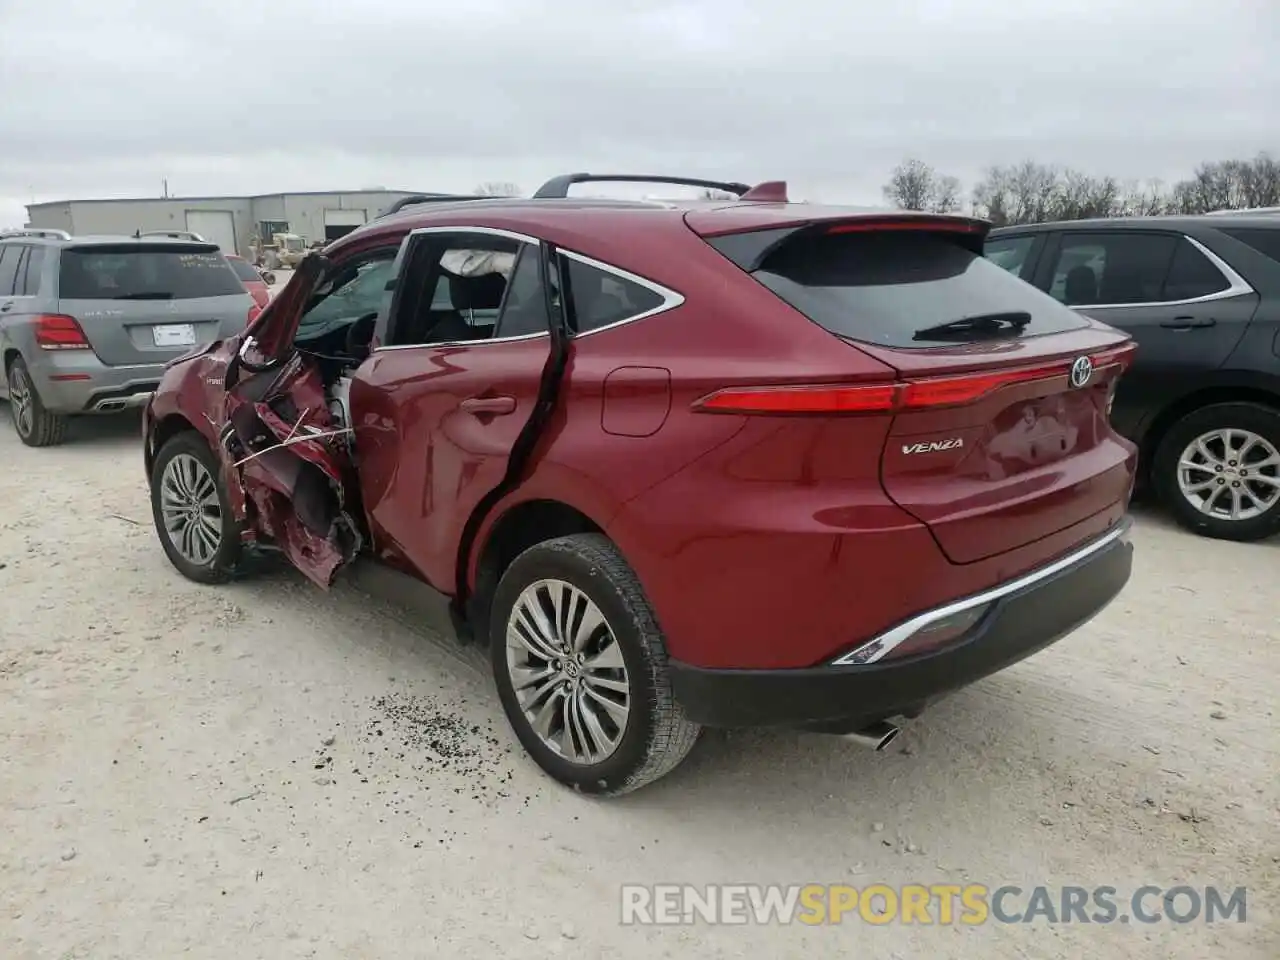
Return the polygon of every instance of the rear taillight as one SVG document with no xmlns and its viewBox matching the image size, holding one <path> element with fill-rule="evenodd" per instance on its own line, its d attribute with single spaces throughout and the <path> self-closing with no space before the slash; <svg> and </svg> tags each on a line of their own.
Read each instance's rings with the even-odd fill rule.
<svg viewBox="0 0 1280 960">
<path fill-rule="evenodd" d="M 695 402 L 694 410 L 749 415 L 891 413 L 959 406 L 972 403 L 1004 387 L 1069 376 L 1075 358 L 1050 365 L 958 375 L 856 385 L 797 385 L 727 388 L 712 393 Z M 1114 368 L 1122 369 L 1128 365 L 1136 348 L 1131 343 L 1090 356 L 1095 371 Z"/>
<path fill-rule="evenodd" d="M 1122 371 L 1130 366 L 1137 351 L 1137 344 L 1133 341 L 1129 341 L 1117 347 L 1094 354 L 1090 357 L 1095 373 L 1107 369 L 1118 366 Z"/>
<path fill-rule="evenodd" d="M 38 316 L 35 320 L 35 341 L 39 347 L 46 350 L 89 349 L 90 345 L 78 322 L 71 316 L 46 314 Z"/>
</svg>

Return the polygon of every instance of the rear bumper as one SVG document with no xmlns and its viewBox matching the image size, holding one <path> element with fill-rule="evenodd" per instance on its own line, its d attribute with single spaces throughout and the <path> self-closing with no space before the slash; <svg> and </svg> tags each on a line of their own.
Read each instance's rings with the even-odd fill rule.
<svg viewBox="0 0 1280 960">
<path fill-rule="evenodd" d="M 144 406 L 158 385 L 164 370 L 164 363 L 112 366 L 102 363 L 91 350 L 69 351 L 34 351 L 27 361 L 34 384 L 44 406 L 52 412 L 71 414 L 107 413 Z"/>
<path fill-rule="evenodd" d="M 1054 563 L 969 600 L 992 605 L 981 621 L 966 636 L 936 652 L 850 665 L 848 653 L 830 665 L 805 669 L 767 670 L 704 669 L 673 661 L 670 666 L 675 694 L 691 721 L 720 727 L 846 725 L 851 729 L 895 716 L 914 713 L 931 701 L 998 671 L 1046 647 L 1091 619 L 1114 599 L 1130 578 L 1133 548 L 1127 537 L 1130 522 L 1127 518 L 1102 537 Z M 873 646 L 874 640 L 855 649 L 862 652 Z M 967 602 L 963 600 L 941 609 L 949 610 Z"/>
</svg>

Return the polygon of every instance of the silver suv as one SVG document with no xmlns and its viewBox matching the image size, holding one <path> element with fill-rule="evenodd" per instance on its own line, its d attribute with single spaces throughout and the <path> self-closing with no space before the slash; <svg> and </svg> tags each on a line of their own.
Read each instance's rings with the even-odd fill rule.
<svg viewBox="0 0 1280 960">
<path fill-rule="evenodd" d="M 60 231 L 32 231 L 0 236 L 0 350 L 5 372 L 0 398 L 8 398 L 14 427 L 24 443 L 35 447 L 61 443 L 69 416 L 114 412 L 143 405 L 159 382 L 165 363 L 202 345 L 243 331 L 255 304 L 216 245 L 189 240 L 154 237 L 72 237 Z"/>
</svg>

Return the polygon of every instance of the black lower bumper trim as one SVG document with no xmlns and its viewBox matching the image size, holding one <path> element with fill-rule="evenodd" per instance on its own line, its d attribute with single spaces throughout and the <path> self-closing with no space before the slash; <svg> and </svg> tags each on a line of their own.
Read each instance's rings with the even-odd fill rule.
<svg viewBox="0 0 1280 960">
<path fill-rule="evenodd" d="M 1091 619 L 1114 599 L 1131 576 L 1133 547 L 1126 539 L 1120 539 L 1016 593 L 1002 597 L 969 636 L 941 651 L 863 665 L 777 670 L 729 670 L 700 668 L 675 661 L 670 662 L 674 691 L 687 716 L 695 722 L 716 727 L 797 726 L 831 723 L 854 726 L 902 714 L 998 671 L 1046 647 Z"/>
</svg>

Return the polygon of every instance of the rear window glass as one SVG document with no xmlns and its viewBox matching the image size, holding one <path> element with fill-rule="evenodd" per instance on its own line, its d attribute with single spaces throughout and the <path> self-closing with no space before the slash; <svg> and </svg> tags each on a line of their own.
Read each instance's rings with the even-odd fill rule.
<svg viewBox="0 0 1280 960">
<path fill-rule="evenodd" d="M 1221 231 L 1245 244 L 1274 261 L 1280 264 L 1280 229 L 1271 230 L 1263 228 L 1249 228 L 1245 229 L 1229 229 Z"/>
<path fill-rule="evenodd" d="M 59 295 L 62 299 L 112 300 L 175 300 L 245 294 L 242 284 L 221 253 L 216 248 L 142 247 L 113 247 L 73 248 L 64 251 L 60 268 Z"/>
<path fill-rule="evenodd" d="M 255 268 L 245 260 L 232 259 L 228 258 L 227 261 L 231 266 L 236 275 L 241 281 L 256 282 L 263 282 L 261 276 Z"/>
<path fill-rule="evenodd" d="M 1086 324 L 1081 317 L 995 263 L 945 237 L 915 232 L 820 235 L 791 240 L 769 255 L 752 275 L 778 296 L 830 332 L 846 338 L 897 348 L 926 348 L 954 342 L 954 337 L 917 337 L 923 330 L 961 320 L 1025 312 L 1031 316 L 1021 333 L 1022 337 L 1079 329 Z"/>
</svg>

